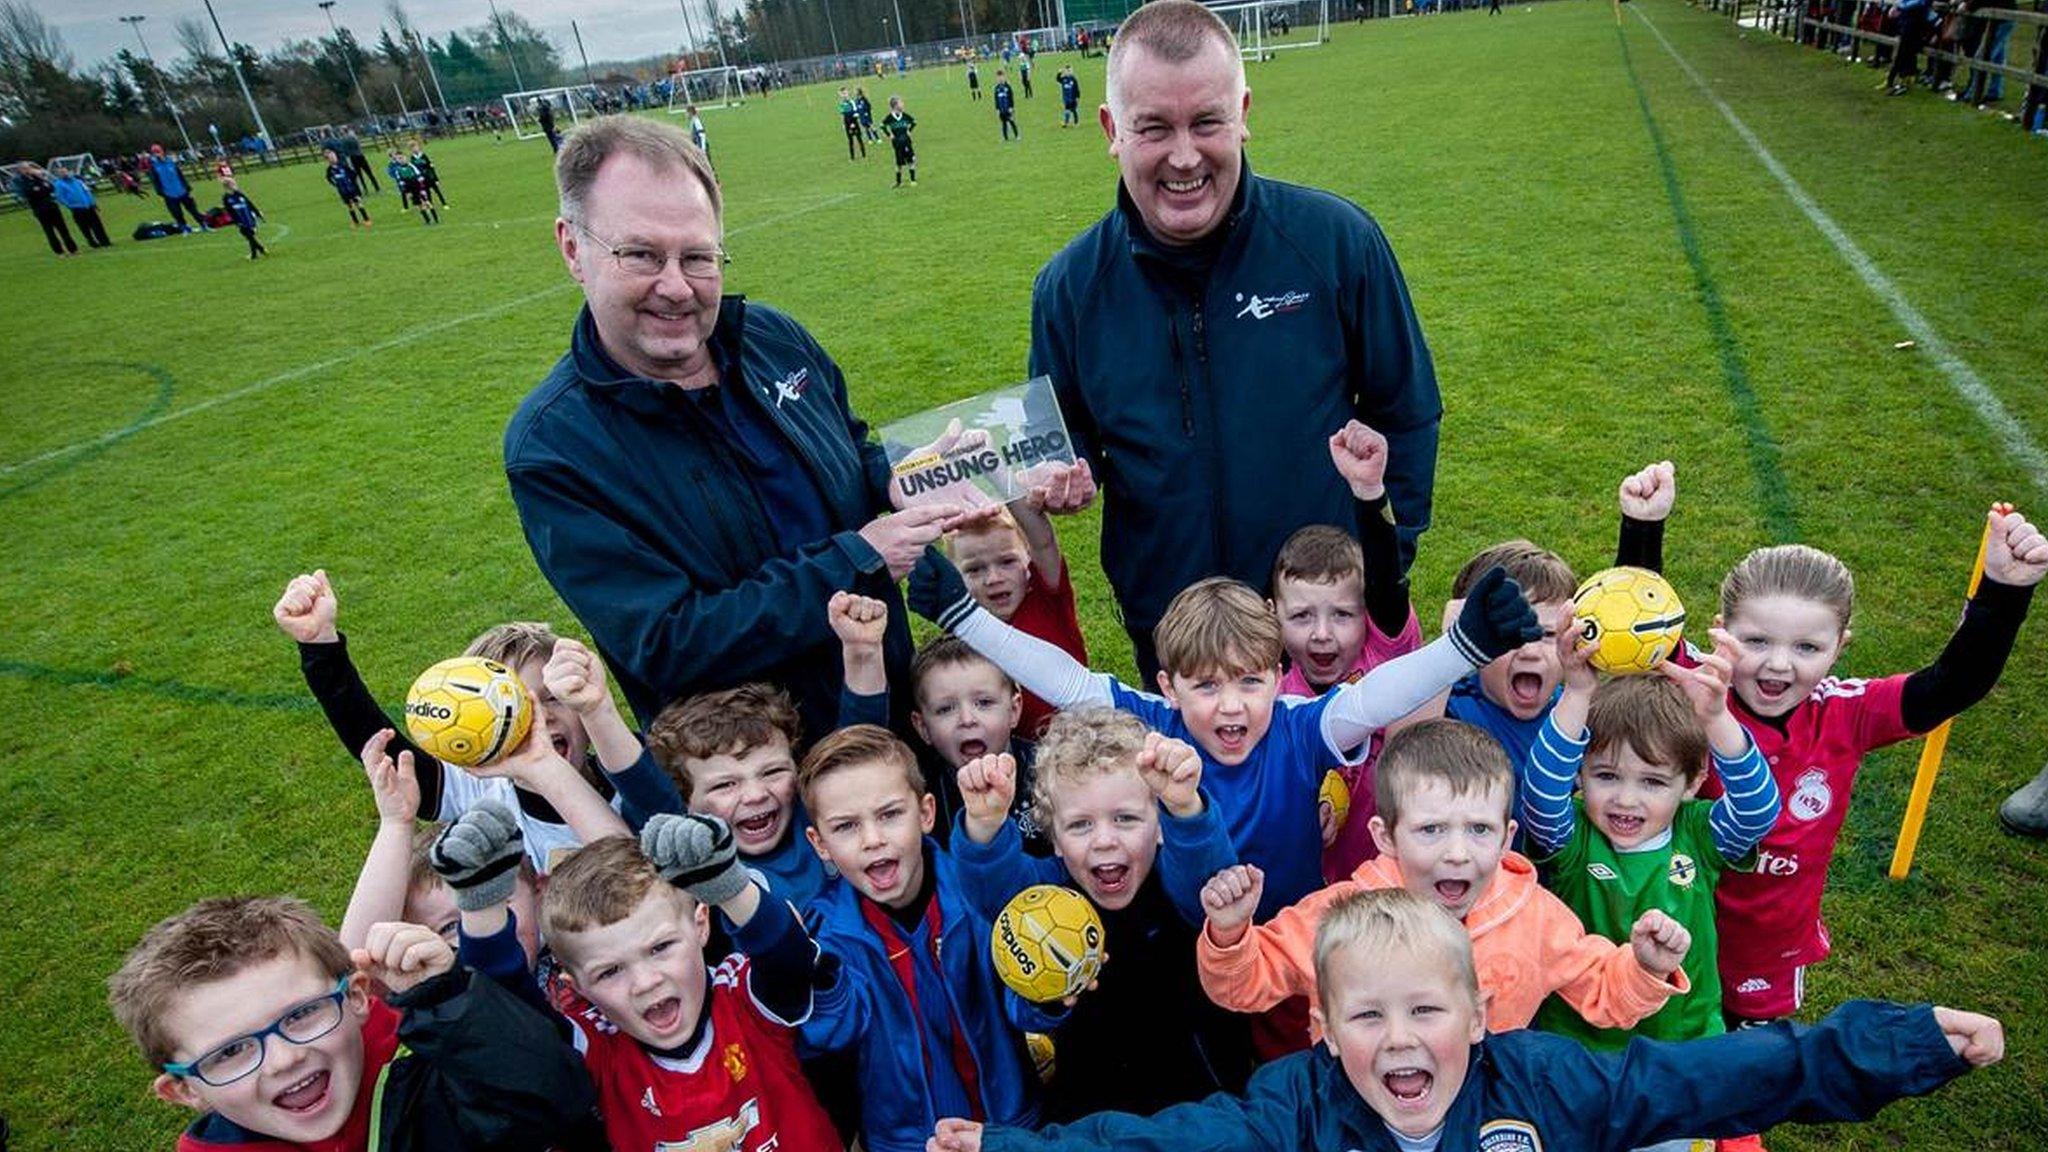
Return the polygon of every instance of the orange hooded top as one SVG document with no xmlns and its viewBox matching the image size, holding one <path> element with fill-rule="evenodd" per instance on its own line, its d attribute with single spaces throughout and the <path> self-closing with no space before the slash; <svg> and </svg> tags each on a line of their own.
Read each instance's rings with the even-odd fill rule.
<svg viewBox="0 0 2048 1152">
<path fill-rule="evenodd" d="M 1510 850 L 1466 917 L 1480 988 L 1487 996 L 1487 1030 L 1499 1033 L 1528 1026 L 1545 997 L 1554 991 L 1596 1027 L 1628 1028 L 1660 1009 L 1671 996 L 1690 990 L 1682 969 L 1664 980 L 1641 966 L 1631 948 L 1587 932 L 1575 914 L 1555 895 L 1538 884 L 1533 863 Z M 1265 1011 L 1289 996 L 1318 994 L 1313 964 L 1314 937 L 1324 911 L 1342 897 L 1360 890 L 1399 888 L 1403 883 L 1398 863 L 1389 855 L 1363 862 L 1349 878 L 1315 892 L 1248 931 L 1234 946 L 1218 946 L 1205 927 L 1197 942 L 1198 971 L 1203 990 L 1220 1006 L 1239 1012 Z"/>
</svg>

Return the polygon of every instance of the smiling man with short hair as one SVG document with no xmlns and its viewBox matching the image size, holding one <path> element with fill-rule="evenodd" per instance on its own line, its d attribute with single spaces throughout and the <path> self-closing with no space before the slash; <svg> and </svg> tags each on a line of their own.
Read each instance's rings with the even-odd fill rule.
<svg viewBox="0 0 2048 1152">
<path fill-rule="evenodd" d="M 512 416 L 503 445 L 513 501 L 539 568 L 595 640 L 643 725 L 673 699 L 760 679 L 787 689 L 811 733 L 836 728 L 844 662 L 826 607 L 835 590 L 858 592 L 890 606 L 884 658 L 896 681 L 907 671 L 911 642 L 897 583 L 957 509 L 928 506 L 890 514 L 889 462 L 849 404 L 844 377 L 833 360 L 802 326 L 780 311 L 723 291 L 724 235 L 720 188 L 703 154 L 681 129 L 630 116 L 595 119 L 568 135 L 557 158 L 559 252 L 586 297 L 568 352 Z"/>
<path fill-rule="evenodd" d="M 1051 376 L 1071 431 L 1108 492 L 1101 556 L 1148 683 L 1156 667 L 1149 634 L 1174 594 L 1199 579 L 1219 574 L 1260 585 L 1289 534 L 1308 524 L 1353 525 L 1360 514 L 1391 515 L 1401 527 L 1405 563 L 1428 520 L 1441 406 L 1431 359 L 1394 255 L 1373 217 L 1340 196 L 1253 175 L 1243 157 L 1251 98 L 1235 41 L 1222 21 L 1195 0 L 1152 0 L 1129 18 L 1115 36 L 1099 118 L 1121 176 L 1116 207 L 1047 263 L 1034 285 L 1030 371 Z M 1355 417 L 1389 437 L 1388 504 L 1361 509 L 1336 471 L 1313 464 L 1327 458 L 1326 439 Z"/>
</svg>

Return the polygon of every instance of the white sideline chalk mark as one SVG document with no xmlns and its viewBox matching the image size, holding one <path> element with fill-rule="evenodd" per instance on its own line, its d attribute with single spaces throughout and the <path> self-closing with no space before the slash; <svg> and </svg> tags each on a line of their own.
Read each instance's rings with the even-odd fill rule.
<svg viewBox="0 0 2048 1152">
<path fill-rule="evenodd" d="M 1946 343 L 1927 318 L 1911 304 L 1900 289 L 1810 195 L 1754 133 L 1708 85 L 1637 4 L 1629 7 L 1694 85 L 1722 115 L 1794 202 L 1901 324 L 1948 379 L 1955 391 L 1973 407 L 1981 419 L 1990 427 L 2040 491 L 2048 494 L 2048 454 L 2037 444 L 1982 377 Z"/>
<path fill-rule="evenodd" d="M 280 373 L 139 423 L 53 449 L 33 457 L 0 466 L 0 477 L 84 451 L 111 444 L 157 427 L 367 356 L 374 356 L 434 334 L 481 319 L 485 319 L 577 287 L 573 281 L 558 284 L 485 309 L 426 325 L 375 344 Z M 860 194 L 847 191 L 803 208 L 759 220 L 728 231 L 730 237 L 822 210 L 855 197 Z"/>
</svg>

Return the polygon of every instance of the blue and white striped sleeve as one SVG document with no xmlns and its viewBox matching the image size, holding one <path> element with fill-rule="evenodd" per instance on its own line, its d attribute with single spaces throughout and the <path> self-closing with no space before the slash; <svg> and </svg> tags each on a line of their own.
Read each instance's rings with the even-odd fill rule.
<svg viewBox="0 0 2048 1152">
<path fill-rule="evenodd" d="M 1553 716 L 1545 720 L 1520 770 L 1518 810 L 1522 829 L 1545 857 L 1561 851 L 1570 840 L 1575 828 L 1575 814 L 1571 802 L 1574 786 L 1589 740 L 1583 732 L 1576 738 L 1560 731 Z"/>
<path fill-rule="evenodd" d="M 1748 856 L 1775 825 L 1780 811 L 1781 796 L 1768 764 L 1754 741 L 1745 733 L 1746 746 L 1742 755 L 1726 760 L 1717 752 L 1712 755 L 1713 766 L 1722 783 L 1724 794 L 1714 802 L 1709 814 L 1709 826 L 1717 848 L 1725 859 L 1732 862 Z"/>
</svg>

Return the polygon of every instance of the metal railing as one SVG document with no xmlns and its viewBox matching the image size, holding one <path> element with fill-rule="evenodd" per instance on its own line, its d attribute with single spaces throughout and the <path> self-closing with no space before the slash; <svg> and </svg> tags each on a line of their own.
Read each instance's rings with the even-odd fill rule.
<svg viewBox="0 0 2048 1152">
<path fill-rule="evenodd" d="M 1974 72 L 1999 77 L 2027 88 L 2017 119 L 2023 128 L 2034 128 L 2048 102 L 2048 14 L 2038 11 L 1965 6 L 1943 0 L 1933 5 L 1931 18 L 1954 23 L 1958 36 L 1967 36 L 1967 21 L 1979 21 L 1973 52 L 1945 47 L 1941 34 L 1930 34 L 1918 51 L 1931 65 L 1943 67 L 1945 79 Z M 1700 0 L 1707 9 L 1729 16 L 1730 21 L 1860 62 L 1867 58 L 1875 65 L 1889 64 L 1901 40 L 1896 31 L 1896 5 L 1885 0 Z M 1988 60 L 1997 23 L 2011 24 L 2005 62 Z M 2013 61 L 2032 61 L 2030 66 L 2017 66 Z"/>
</svg>

